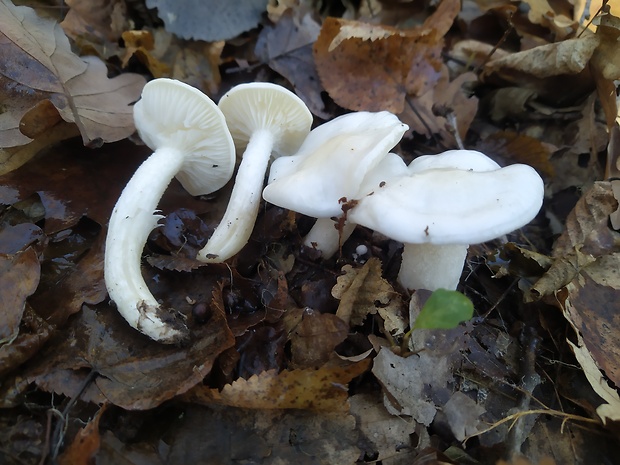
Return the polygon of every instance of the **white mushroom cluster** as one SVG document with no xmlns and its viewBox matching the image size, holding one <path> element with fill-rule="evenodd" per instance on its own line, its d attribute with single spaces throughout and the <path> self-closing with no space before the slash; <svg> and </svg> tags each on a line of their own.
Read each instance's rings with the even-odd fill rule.
<svg viewBox="0 0 620 465">
<path fill-rule="evenodd" d="M 419 157 L 407 166 L 399 155 L 390 152 L 399 142 L 408 127 L 390 112 L 355 112 L 336 118 L 310 131 L 313 119 L 309 110 L 297 96 L 280 86 L 267 83 L 243 84 L 232 88 L 217 105 L 199 90 L 175 80 L 158 78 L 145 85 L 141 100 L 134 106 L 134 119 L 138 134 L 154 153 L 138 168 L 119 198 L 111 216 L 106 239 L 105 280 L 111 298 L 130 325 L 156 341 L 175 344 L 188 336 L 188 330 L 182 315 L 163 308 L 148 289 L 140 270 L 142 251 L 150 231 L 158 225 L 157 203 L 174 176 L 191 195 L 204 195 L 223 187 L 232 177 L 236 161 L 235 148 L 242 153 L 227 211 L 196 259 L 206 262 L 222 262 L 236 255 L 248 241 L 256 220 L 261 197 L 274 204 L 318 219 L 303 243 L 320 250 L 326 259 L 335 253 L 358 223 L 405 244 L 399 280 L 406 289 L 456 289 L 469 245 L 494 239 L 527 224 L 538 213 L 543 201 L 543 181 L 532 167 L 517 164 L 503 168 L 480 152 L 459 150 Z M 263 184 L 272 159 L 267 186 Z"/>
</svg>

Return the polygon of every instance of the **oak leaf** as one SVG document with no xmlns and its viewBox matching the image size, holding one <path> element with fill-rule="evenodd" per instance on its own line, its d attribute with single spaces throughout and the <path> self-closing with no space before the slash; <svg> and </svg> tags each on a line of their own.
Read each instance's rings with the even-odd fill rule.
<svg viewBox="0 0 620 465">
<path fill-rule="evenodd" d="M 132 105 L 139 97 L 146 80 L 137 74 L 125 74 L 109 79 L 105 64 L 96 57 L 79 57 L 72 52 L 68 40 L 59 24 L 49 19 L 38 17 L 32 8 L 13 5 L 6 0 L 1 0 L 0 5 L 0 90 L 0 98 L 5 104 L 4 112 L 0 116 L 0 146 L 11 147 L 28 143 L 31 139 L 20 131 L 21 119 L 41 101 L 49 100 L 64 120 L 76 124 L 86 145 L 92 145 L 124 139 L 134 132 Z M 42 109 L 48 112 L 49 106 L 43 104 Z M 53 117 L 49 123 L 50 127 L 56 122 Z"/>
</svg>

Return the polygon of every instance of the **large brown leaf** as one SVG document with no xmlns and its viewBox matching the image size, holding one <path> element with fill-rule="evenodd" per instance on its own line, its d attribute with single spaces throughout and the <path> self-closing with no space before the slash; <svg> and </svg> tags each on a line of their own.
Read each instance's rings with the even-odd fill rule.
<svg viewBox="0 0 620 465">
<path fill-rule="evenodd" d="M 14 6 L 6 0 L 0 0 L 0 99 L 6 107 L 0 115 L 0 146 L 9 147 L 26 144 L 32 139 L 21 132 L 20 123 L 23 117 L 40 102 L 48 100 L 65 121 L 77 124 L 85 144 L 96 144 L 120 140 L 129 136 L 134 131 L 132 105 L 139 97 L 146 80 L 137 74 L 124 74 L 111 79 L 107 78 L 107 68 L 102 61 L 94 57 L 80 58 L 71 51 L 70 44 L 60 25 L 49 19 L 38 17 L 32 8 Z M 43 104 L 41 109 L 48 115 L 50 105 Z M 54 118 L 45 117 L 51 126 L 55 123 Z"/>
</svg>

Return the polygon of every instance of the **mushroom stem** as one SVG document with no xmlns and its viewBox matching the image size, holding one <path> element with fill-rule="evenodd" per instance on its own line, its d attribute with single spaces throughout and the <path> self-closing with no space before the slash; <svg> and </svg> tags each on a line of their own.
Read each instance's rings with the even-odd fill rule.
<svg viewBox="0 0 620 465">
<path fill-rule="evenodd" d="M 247 243 L 253 229 L 258 212 L 264 180 L 275 139 L 272 131 L 262 129 L 254 132 L 251 136 L 239 166 L 234 185 L 228 205 L 222 219 L 205 246 L 198 254 L 197 258 L 203 262 L 220 263 L 235 255 Z"/>
<path fill-rule="evenodd" d="M 356 227 L 356 223 L 345 222 L 340 232 L 336 222 L 330 218 L 318 218 L 312 228 L 304 238 L 303 242 L 305 246 L 315 248 L 321 252 L 324 259 L 328 259 L 338 251 L 340 247 L 350 236 Z"/>
<path fill-rule="evenodd" d="M 405 243 L 402 255 L 402 262 L 398 278 L 399 282 L 407 289 L 425 289 L 434 291 L 440 288 L 451 290 L 455 290 L 459 283 L 467 253 L 468 245 L 460 244 L 451 244 L 439 245 L 426 243 L 418 244 Z"/>
<path fill-rule="evenodd" d="M 140 265 L 142 252 L 149 234 L 163 216 L 155 214 L 158 203 L 170 181 L 179 170 L 183 162 L 183 154 L 178 150 L 164 147 L 155 151 L 137 170 L 124 189 L 116 204 L 109 220 L 104 267 L 105 280 L 110 297 L 115 303 L 119 312 L 131 326 L 153 339 L 165 343 L 177 343 L 186 337 L 188 330 L 183 321 L 163 308 L 150 292 L 142 276 Z"/>
</svg>

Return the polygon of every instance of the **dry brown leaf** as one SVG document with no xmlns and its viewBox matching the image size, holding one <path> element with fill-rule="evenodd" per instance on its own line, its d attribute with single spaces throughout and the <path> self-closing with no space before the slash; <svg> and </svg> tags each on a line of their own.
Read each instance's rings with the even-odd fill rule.
<svg viewBox="0 0 620 465">
<path fill-rule="evenodd" d="M 154 37 L 150 31 L 142 30 L 131 30 L 122 33 L 122 38 L 125 44 L 126 51 L 121 64 L 124 69 L 127 66 L 131 57 L 134 56 L 149 69 L 154 78 L 158 78 L 170 75 L 170 67 L 156 58 L 152 53 L 155 46 Z"/>
<path fill-rule="evenodd" d="M 93 461 L 95 456 L 99 450 L 101 439 L 99 433 L 99 424 L 102 416 L 106 409 L 106 405 L 103 405 L 95 415 L 93 419 L 88 422 L 85 426 L 78 431 L 72 442 L 63 452 L 58 459 L 59 465 L 90 465 Z"/>
<path fill-rule="evenodd" d="M 85 37 L 98 42 L 105 43 L 109 46 L 118 41 L 122 33 L 127 27 L 129 22 L 129 18 L 127 14 L 127 8 L 124 0 L 92 0 L 88 2 L 77 0 L 66 0 L 66 4 L 69 8 L 65 17 L 61 24 L 67 35 L 74 39 L 83 38 Z"/>
<path fill-rule="evenodd" d="M 373 111 L 386 110 L 396 113 L 402 113 L 406 95 L 419 96 L 433 88 L 439 78 L 442 64 L 441 53 L 447 23 L 451 24 L 460 9 L 460 3 L 453 0 L 444 0 L 422 26 L 409 30 L 329 17 L 324 22 L 319 36 L 314 46 L 314 58 L 322 84 L 336 103 L 348 109 Z"/>
<path fill-rule="evenodd" d="M 579 38 L 571 39 L 560 42 L 540 46 L 524 51 L 515 53 L 501 58 L 491 59 L 484 67 L 484 74 L 497 73 L 513 82 L 518 82 L 520 72 L 538 78 L 546 78 L 566 74 L 576 74 L 584 70 L 601 41 L 597 35 L 587 34 Z"/>
<path fill-rule="evenodd" d="M 447 67 L 442 67 L 442 75 L 435 87 L 419 97 L 408 97 L 408 104 L 399 116 L 402 121 L 409 125 L 413 132 L 430 137 L 434 135 L 439 137 L 444 145 L 448 147 L 456 147 L 457 145 L 452 126 L 448 124 L 445 113 L 434 111 L 438 108 L 450 111 L 454 114 L 460 138 L 464 139 L 475 116 L 478 108 L 478 101 L 477 97 L 466 95 L 465 86 L 477 79 L 473 73 L 462 73 L 452 81 L 448 81 L 448 72 Z"/>
<path fill-rule="evenodd" d="M 0 98 L 6 105 L 5 111 L 0 115 L 0 132 L 3 147 L 12 147 L 28 143 L 32 140 L 20 131 L 20 122 L 26 113 L 40 101 L 49 100 L 66 122 L 75 122 L 79 128 L 85 144 L 96 145 L 126 138 L 134 132 L 132 105 L 139 97 L 146 80 L 137 74 L 124 74 L 111 79 L 107 78 L 107 68 L 102 61 L 94 57 L 80 58 L 71 51 L 70 44 L 61 27 L 53 21 L 38 17 L 32 9 L 0 2 L 0 69 L 5 69 L 0 75 Z"/>
<path fill-rule="evenodd" d="M 340 300 L 336 315 L 350 326 L 360 326 L 368 314 L 378 313 L 383 318 L 386 331 L 393 335 L 403 334 L 409 324 L 403 316 L 404 305 L 400 296 L 386 280 L 382 278 L 381 264 L 378 258 L 372 257 L 360 269 L 355 269 L 350 265 L 345 265 L 341 270 L 345 273 L 338 277 L 336 285 L 331 289 L 332 296 Z"/>
<path fill-rule="evenodd" d="M 600 38 L 600 43 L 593 55 L 591 60 L 592 64 L 601 74 L 604 79 L 609 80 L 615 80 L 620 78 L 620 49 L 618 46 L 618 40 L 620 37 L 620 19 L 610 13 L 605 13 L 599 19 L 596 34 Z"/>
<path fill-rule="evenodd" d="M 197 386 L 182 397 L 187 401 L 208 404 L 218 404 L 244 408 L 261 409 L 301 409 L 317 411 L 348 411 L 348 393 L 346 384 L 369 368 L 371 360 L 366 359 L 355 363 L 349 363 L 343 366 L 325 366 L 318 369 L 305 369 L 286 371 L 278 373 L 273 370 L 267 371 L 246 380 L 240 379 L 226 386 L 220 391 L 203 386 Z"/>
</svg>

